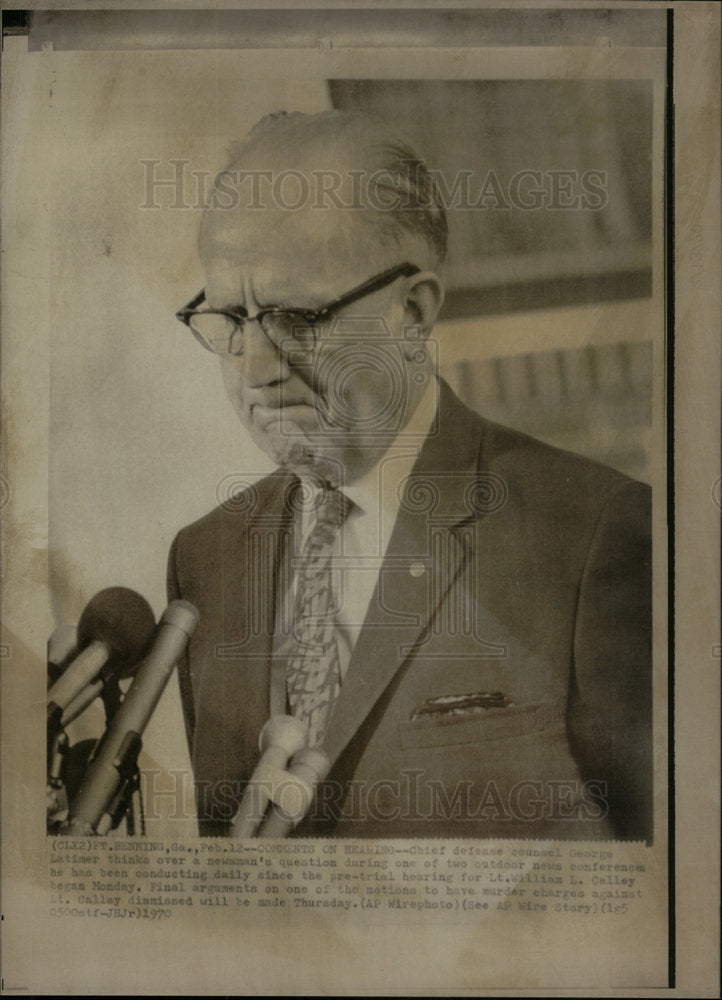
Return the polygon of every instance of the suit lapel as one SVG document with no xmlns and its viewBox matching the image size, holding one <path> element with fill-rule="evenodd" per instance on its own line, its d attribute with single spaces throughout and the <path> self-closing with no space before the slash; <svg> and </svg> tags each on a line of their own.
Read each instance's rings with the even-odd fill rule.
<svg viewBox="0 0 722 1000">
<path fill-rule="evenodd" d="M 257 755 L 258 734 L 269 716 L 270 667 L 277 595 L 288 533 L 293 521 L 290 500 L 294 477 L 284 473 L 272 476 L 267 483 L 251 489 L 247 495 L 251 506 L 245 517 L 231 509 L 222 512 L 220 544 L 222 571 L 215 576 L 223 583 L 215 599 L 221 618 L 221 642 L 212 634 L 213 645 L 205 647 L 204 656 L 207 662 L 201 674 L 194 754 L 196 773 L 222 774 L 232 780 L 239 780 Z"/>
<path fill-rule="evenodd" d="M 442 381 L 438 435 L 428 438 L 405 486 L 402 502 L 378 579 L 330 724 L 324 745 L 333 763 L 339 757 L 427 628 L 432 615 L 439 612 L 451 586 L 464 565 L 467 553 L 456 529 L 473 517 L 468 490 L 476 473 L 481 434 L 479 418 L 461 404 Z"/>
</svg>

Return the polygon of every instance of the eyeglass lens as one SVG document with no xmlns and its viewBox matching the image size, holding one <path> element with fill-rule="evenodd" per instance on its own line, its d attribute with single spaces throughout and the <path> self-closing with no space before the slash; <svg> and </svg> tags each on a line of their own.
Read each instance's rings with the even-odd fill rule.
<svg viewBox="0 0 722 1000">
<path fill-rule="evenodd" d="M 221 313 L 197 313 L 191 317 L 190 324 L 197 337 L 214 353 L 239 355 L 243 353 L 247 322 L 240 317 L 236 319 Z M 312 350 L 316 341 L 316 328 L 301 314 L 280 311 L 264 314 L 259 320 L 266 334 L 279 349 L 287 351 L 298 350 L 306 352 Z"/>
</svg>

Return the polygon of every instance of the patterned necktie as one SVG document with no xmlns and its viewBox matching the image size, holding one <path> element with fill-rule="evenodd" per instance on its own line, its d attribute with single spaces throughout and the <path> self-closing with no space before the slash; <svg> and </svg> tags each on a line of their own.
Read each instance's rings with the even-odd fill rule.
<svg viewBox="0 0 722 1000">
<path fill-rule="evenodd" d="M 331 555 L 337 535 L 353 504 L 339 489 L 327 489 L 317 513 L 316 523 L 305 542 L 296 583 L 293 630 L 290 642 L 286 674 L 289 700 L 293 714 L 307 723 L 309 730 L 309 746 L 319 745 L 324 738 L 331 712 L 339 693 L 341 681 L 338 645 L 334 616 L 338 609 L 335 604 L 332 580 Z"/>
</svg>

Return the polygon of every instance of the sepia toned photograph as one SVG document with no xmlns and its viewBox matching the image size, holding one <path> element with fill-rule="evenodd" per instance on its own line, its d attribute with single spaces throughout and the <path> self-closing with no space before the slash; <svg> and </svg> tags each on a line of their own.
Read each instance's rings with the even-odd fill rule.
<svg viewBox="0 0 722 1000">
<path fill-rule="evenodd" d="M 686 289 L 679 227 L 703 225 L 706 186 L 684 181 L 671 153 L 685 120 L 675 53 L 701 27 L 656 4 L 570 7 L 125 9 L 4 11 L 4 536 L 3 660 L 9 671 L 1 745 L 14 775 L 4 795 L 4 990 L 194 994 L 471 992 L 675 990 L 681 929 L 674 898 L 688 784 L 674 767 L 695 735 L 675 619 L 676 446 L 688 423 L 675 359 L 687 327 L 677 319 Z M 54 955 L 78 933 L 88 940 L 89 965 L 74 957 L 58 981 L 31 957 L 40 929 L 52 931 Z M 112 936 L 138 951 L 135 971 L 99 959 Z M 274 965 L 274 940 L 286 927 L 290 953 Z M 717 514 L 711 483 L 704 518 Z M 713 37 L 720 21 L 702 4 Z"/>
</svg>

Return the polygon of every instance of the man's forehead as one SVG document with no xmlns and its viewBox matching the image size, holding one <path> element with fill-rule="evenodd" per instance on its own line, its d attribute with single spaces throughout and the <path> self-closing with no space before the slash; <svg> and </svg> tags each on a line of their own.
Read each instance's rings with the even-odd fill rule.
<svg viewBox="0 0 722 1000">
<path fill-rule="evenodd" d="M 293 296 L 303 289 L 322 297 L 327 289 L 334 290 L 345 282 L 355 283 L 360 269 L 372 264 L 372 254 L 363 250 L 367 241 L 363 239 L 359 221 L 341 218 L 341 211 L 330 209 L 323 212 L 309 208 L 293 212 L 273 208 L 259 211 L 237 209 L 233 211 L 211 210 L 204 221 L 200 250 L 208 282 L 214 290 L 228 292 L 239 279 L 242 272 L 253 277 L 254 291 L 268 300 L 280 300 L 287 293 Z"/>
<path fill-rule="evenodd" d="M 269 199 L 268 203 L 256 208 L 242 203 L 229 209 L 214 206 L 206 211 L 202 224 L 200 248 L 202 256 L 222 253 L 227 256 L 271 252 L 293 252 L 296 247 L 307 246 L 321 248 L 327 245 L 337 245 L 354 223 L 349 212 L 332 206 L 319 206 L 309 201 L 299 207 L 280 205 Z"/>
</svg>

